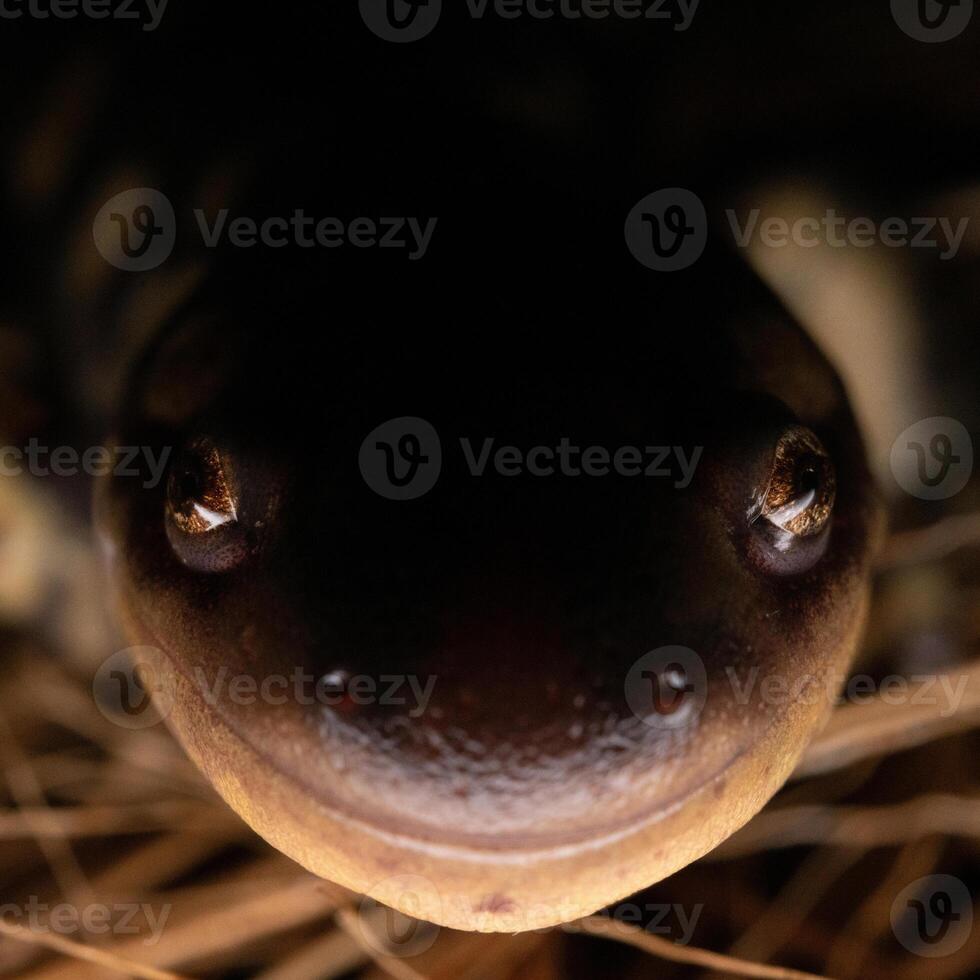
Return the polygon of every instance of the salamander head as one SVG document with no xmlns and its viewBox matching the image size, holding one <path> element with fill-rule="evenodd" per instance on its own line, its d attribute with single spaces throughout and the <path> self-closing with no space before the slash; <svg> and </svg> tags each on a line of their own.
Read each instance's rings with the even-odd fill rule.
<svg viewBox="0 0 980 980">
<path fill-rule="evenodd" d="M 160 482 L 118 476 L 105 480 L 98 502 L 122 615 L 134 642 L 158 648 L 172 699 L 169 721 L 188 751 L 231 805 L 269 841 L 318 874 L 450 927 L 506 931 L 547 926 L 591 912 L 671 873 L 712 848 L 753 815 L 780 786 L 826 713 L 855 647 L 865 607 L 877 504 L 852 416 L 834 371 L 751 275 L 725 262 L 671 278 L 582 281 L 569 302 L 548 289 L 500 289 L 474 312 L 472 276 L 435 290 L 420 276 L 392 293 L 337 298 L 313 320 L 317 299 L 265 280 L 260 289 L 218 281 L 175 320 L 136 372 L 118 432 L 119 444 L 173 449 Z M 308 324 L 356 307 L 362 322 L 312 342 Z M 442 329 L 411 329 L 403 312 L 414 308 Z M 405 900 L 405 874 L 429 883 Z"/>
</svg>

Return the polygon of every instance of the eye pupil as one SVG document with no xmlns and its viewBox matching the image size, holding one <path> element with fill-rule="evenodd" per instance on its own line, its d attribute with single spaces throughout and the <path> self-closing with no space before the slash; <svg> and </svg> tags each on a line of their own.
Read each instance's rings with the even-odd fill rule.
<svg viewBox="0 0 980 980">
<path fill-rule="evenodd" d="M 811 459 L 802 466 L 798 479 L 797 484 L 801 494 L 805 494 L 812 491 L 816 491 L 820 488 L 821 482 L 819 468 L 815 461 Z"/>
<path fill-rule="evenodd" d="M 199 497 L 202 489 L 201 484 L 200 475 L 186 468 L 179 478 L 178 483 L 178 491 L 181 498 L 186 501 L 195 499 Z"/>
</svg>

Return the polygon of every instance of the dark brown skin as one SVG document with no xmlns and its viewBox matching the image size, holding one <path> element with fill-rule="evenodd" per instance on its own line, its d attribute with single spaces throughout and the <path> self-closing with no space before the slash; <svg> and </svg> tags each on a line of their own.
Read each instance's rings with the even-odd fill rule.
<svg viewBox="0 0 980 980">
<path fill-rule="evenodd" d="M 485 283 L 447 258 L 381 292 L 336 285 L 331 296 L 357 333 L 334 332 L 321 352 L 300 333 L 316 301 L 286 277 L 220 279 L 189 304 L 135 373 L 118 443 L 176 447 L 168 478 L 150 490 L 133 478 L 105 482 L 98 505 L 122 615 L 133 641 L 164 651 L 156 665 L 172 688 L 171 727 L 223 796 L 264 837 L 313 871 L 424 918 L 458 928 L 507 931 L 548 926 L 592 911 L 671 873 L 711 849 L 753 815 L 780 786 L 828 712 L 862 627 L 878 510 L 854 421 L 832 368 L 746 269 L 713 246 L 693 270 L 652 277 L 637 265 L 572 277 L 562 299 L 539 267 L 525 282 L 499 282 L 477 310 L 470 301 Z M 474 445 L 557 446 L 564 436 L 577 446 L 703 448 L 689 486 L 675 460 L 671 477 L 470 475 L 459 439 Z M 403 416 L 421 416 L 440 434 L 444 466 L 434 489 L 416 500 L 386 500 L 368 487 L 357 465 L 362 441 L 380 422 Z M 436 678 L 428 702 L 307 704 L 232 703 L 229 678 L 292 675 L 296 668 L 334 680 L 411 675 L 421 687 Z M 679 675 L 671 657 L 639 680 L 634 664 L 665 645 L 695 651 Z M 446 326 L 440 334 L 385 329 L 415 307 Z M 211 529 L 194 516 L 194 503 L 237 517 Z M 795 516 L 779 509 L 812 491 L 812 504 Z M 460 309 L 467 309 L 466 333 L 453 328 Z M 216 700 L 205 693 L 221 676 L 226 680 Z M 804 697 L 777 692 L 805 682 Z"/>
</svg>

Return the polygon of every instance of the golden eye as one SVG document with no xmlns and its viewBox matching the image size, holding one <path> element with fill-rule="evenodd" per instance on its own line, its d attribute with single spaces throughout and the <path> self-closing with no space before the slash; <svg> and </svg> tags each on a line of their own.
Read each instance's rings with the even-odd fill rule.
<svg viewBox="0 0 980 980">
<path fill-rule="evenodd" d="M 216 447 L 202 439 L 187 448 L 170 474 L 168 485 L 168 509 L 170 518 L 179 530 L 186 534 L 205 534 L 237 521 L 237 502 L 231 489 L 222 456 Z"/>
<path fill-rule="evenodd" d="M 253 536 L 240 516 L 241 502 L 238 497 L 239 483 L 229 456 L 208 439 L 196 439 L 187 446 L 176 460 L 168 478 L 165 517 L 166 534 L 175 555 L 185 566 L 198 572 L 209 573 L 226 572 L 241 564 L 253 550 Z"/>
<path fill-rule="evenodd" d="M 836 492 L 836 478 L 833 465 L 825 449 L 814 433 L 802 426 L 794 426 L 782 435 L 776 445 L 769 482 L 762 496 L 759 515 L 776 528 L 796 538 L 806 538 L 816 536 L 827 526 L 832 513 Z"/>
</svg>

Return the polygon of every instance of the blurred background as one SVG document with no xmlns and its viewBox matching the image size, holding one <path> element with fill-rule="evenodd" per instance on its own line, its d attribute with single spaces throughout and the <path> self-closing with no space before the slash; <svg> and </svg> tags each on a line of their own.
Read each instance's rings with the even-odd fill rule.
<svg viewBox="0 0 980 980">
<path fill-rule="evenodd" d="M 215 795 L 163 727 L 118 713 L 104 663 L 125 645 L 113 624 L 90 518 L 91 478 L 3 472 L 0 495 L 0 976 L 532 978 L 766 976 L 941 978 L 980 976 L 980 928 L 972 915 L 980 886 L 980 490 L 965 453 L 980 431 L 978 309 L 980 274 L 980 20 L 971 3 L 641 3 L 644 18 L 571 16 L 582 4 L 538 4 L 554 17 L 504 17 L 491 5 L 393 6 L 428 32 L 414 40 L 385 33 L 383 4 L 199 5 L 61 7 L 7 0 L 0 19 L 0 446 L 91 447 L 105 439 L 129 364 L 214 260 L 180 222 L 172 255 L 155 267 L 130 273 L 105 260 L 92 225 L 105 202 L 134 187 L 158 188 L 181 214 L 260 204 L 264 213 L 433 214 L 468 241 L 512 221 L 514 246 L 487 278 L 549 251 L 548 211 L 561 206 L 589 212 L 600 250 L 632 264 L 622 225 L 633 204 L 660 187 L 687 187 L 705 203 L 711 233 L 733 239 L 751 215 L 793 222 L 834 213 L 876 229 L 868 243 L 773 244 L 757 233 L 742 251 L 833 359 L 851 394 L 890 516 L 867 636 L 855 670 L 875 680 L 899 677 L 911 693 L 841 706 L 791 782 L 751 824 L 711 855 L 586 923 L 520 936 L 469 935 L 414 922 L 310 875 L 257 838 Z M 352 311 L 330 309 L 331 278 L 345 273 L 327 261 L 317 271 L 325 319 L 289 341 L 328 350 L 332 331 L 358 328 Z M 926 446 L 947 435 L 958 459 L 938 491 L 922 482 L 910 441 Z M 893 218 L 923 232 L 921 244 L 891 245 L 880 230 Z"/>
</svg>

